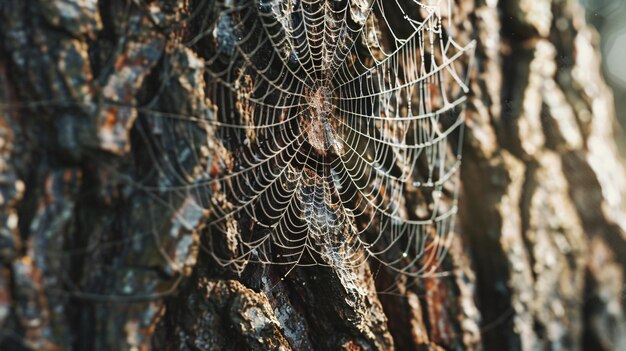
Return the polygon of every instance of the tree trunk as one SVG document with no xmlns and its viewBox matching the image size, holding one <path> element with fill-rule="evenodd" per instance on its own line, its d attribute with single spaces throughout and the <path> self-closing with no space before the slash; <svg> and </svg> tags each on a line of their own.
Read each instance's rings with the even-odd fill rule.
<svg viewBox="0 0 626 351">
<path fill-rule="evenodd" d="M 463 42 L 478 41 L 470 75 L 462 165 L 459 222 L 441 269 L 445 274 L 415 278 L 392 273 L 374 262 L 347 271 L 320 266 L 294 268 L 249 264 L 242 271 L 217 264 L 237 249 L 237 236 L 252 231 L 253 223 L 232 220 L 225 236 L 211 230 L 211 213 L 190 193 L 158 192 L 179 184 L 154 170 L 181 167 L 185 174 L 199 174 L 198 169 L 220 172 L 212 157 L 190 159 L 188 153 L 229 155 L 229 145 L 216 142 L 213 131 L 171 126 L 162 116 L 147 113 L 147 109 L 163 114 L 213 117 L 225 96 L 210 89 L 212 76 L 205 71 L 208 49 L 192 39 L 198 28 L 210 29 L 204 34 L 222 41 L 232 24 L 220 22 L 220 9 L 236 6 L 240 1 L 166 0 L 143 1 L 7 0 L 0 1 L 0 202 L 0 350 L 44 349 L 57 350 L 534 350 L 626 350 L 624 271 L 626 254 L 626 176 L 613 141 L 614 114 L 612 96 L 601 75 L 596 33 L 586 25 L 583 11 L 575 0 L 457 1 L 451 6 L 456 19 L 449 29 Z M 158 191 L 143 189 L 130 179 L 149 179 Z M 146 130 L 163 137 L 147 139 Z"/>
</svg>

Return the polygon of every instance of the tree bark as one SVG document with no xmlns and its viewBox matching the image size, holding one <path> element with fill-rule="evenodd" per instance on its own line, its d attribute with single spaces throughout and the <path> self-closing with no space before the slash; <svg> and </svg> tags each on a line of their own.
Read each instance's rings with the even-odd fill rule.
<svg viewBox="0 0 626 351">
<path fill-rule="evenodd" d="M 202 46 L 183 46 L 178 39 L 188 38 L 194 25 L 181 21 L 188 14 L 199 13 L 195 21 L 214 24 L 225 1 L 158 1 L 4 0 L 0 2 L 0 302 L 0 350 L 46 349 L 53 350 L 544 350 L 626 350 L 624 271 L 626 260 L 626 176 L 614 144 L 612 96 L 601 75 L 596 33 L 586 24 L 582 9 L 575 0 L 456 1 L 454 30 L 463 42 L 477 40 L 476 56 L 469 72 L 471 79 L 463 152 L 460 224 L 442 268 L 450 275 L 416 279 L 394 275 L 372 263 L 355 270 L 340 271 L 322 267 L 298 267 L 286 275 L 280 267 L 249 265 L 241 275 L 217 264 L 210 251 L 229 256 L 233 238 L 213 235 L 207 222 L 211 215 L 191 196 L 154 195 L 129 186 L 125 176 L 153 179 L 155 184 L 168 184 L 153 170 L 178 157 L 191 174 L 199 167 L 213 169 L 208 157 L 187 163 L 181 150 L 200 150 L 208 141 L 210 152 L 228 154 L 228 150 L 210 139 L 212 131 L 176 130 L 158 143 L 171 152 L 155 155 L 142 142 L 141 130 L 166 127 L 132 106 L 149 106 L 165 113 L 211 116 L 220 106 L 204 92 L 211 78 L 204 70 Z M 246 223 L 233 223 L 232 231 L 242 230 Z M 366 293 L 354 294 L 348 282 Z"/>
</svg>

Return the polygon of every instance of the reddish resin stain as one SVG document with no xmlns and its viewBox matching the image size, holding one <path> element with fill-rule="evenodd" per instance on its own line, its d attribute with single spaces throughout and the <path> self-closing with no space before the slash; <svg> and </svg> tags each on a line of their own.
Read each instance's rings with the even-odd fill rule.
<svg viewBox="0 0 626 351">
<path fill-rule="evenodd" d="M 104 127 L 109 128 L 113 128 L 117 123 L 117 119 L 118 109 L 114 107 L 112 107 L 107 110 L 106 117 L 104 125 Z"/>
</svg>

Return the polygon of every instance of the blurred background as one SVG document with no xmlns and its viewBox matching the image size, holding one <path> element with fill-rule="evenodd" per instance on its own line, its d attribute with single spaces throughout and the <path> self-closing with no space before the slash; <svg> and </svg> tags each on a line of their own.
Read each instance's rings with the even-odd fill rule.
<svg viewBox="0 0 626 351">
<path fill-rule="evenodd" d="M 616 128 L 617 139 L 622 156 L 626 156 L 626 40 L 626 0 L 581 0 L 587 11 L 587 18 L 589 22 L 595 26 L 600 34 L 600 43 L 602 52 L 603 66 L 603 70 L 608 84 L 613 88 L 616 113 L 616 116 L 620 124 L 619 128 Z"/>
</svg>

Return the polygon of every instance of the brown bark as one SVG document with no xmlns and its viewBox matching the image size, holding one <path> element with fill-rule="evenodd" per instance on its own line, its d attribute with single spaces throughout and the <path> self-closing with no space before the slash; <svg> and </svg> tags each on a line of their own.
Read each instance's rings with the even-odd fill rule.
<svg viewBox="0 0 626 351">
<path fill-rule="evenodd" d="M 32 0 L 4 0 L 0 2 L 0 300 L 0 350 L 44 349 L 107 350 L 127 349 L 216 350 L 626 350 L 626 318 L 624 314 L 624 269 L 626 262 L 626 176 L 613 143 L 612 97 L 601 76 L 594 32 L 585 24 L 583 12 L 575 0 L 456 1 L 457 33 L 465 43 L 475 38 L 478 43 L 473 67 L 463 156 L 460 224 L 442 269 L 451 273 L 442 277 L 416 279 L 394 275 L 374 263 L 350 271 L 308 266 L 294 269 L 285 279 L 283 268 L 250 265 L 241 276 L 217 265 L 210 251 L 227 257 L 233 249 L 233 238 L 213 235 L 206 223 L 210 215 L 195 196 L 163 193 L 160 197 L 128 185 L 125 176 L 132 175 L 175 187 L 176 181 L 154 172 L 155 164 L 166 167 L 174 157 L 192 175 L 200 166 L 214 170 L 210 153 L 228 154 L 228 148 L 213 140 L 213 130 L 178 130 L 155 142 L 172 148 L 173 154 L 150 155 L 150 146 L 141 143 L 143 129 L 167 128 L 167 123 L 147 118 L 141 109 L 127 106 L 148 106 L 163 112 L 210 117 L 217 104 L 204 94 L 210 78 L 203 69 L 203 48 L 179 43 L 194 26 L 179 25 L 187 14 L 200 13 L 196 21 L 215 22 L 218 5 L 215 1 L 126 1 Z M 198 150 L 204 145 L 211 149 L 193 161 L 184 161 L 184 150 Z M 246 223 L 232 223 L 232 231 L 244 231 Z M 381 293 L 391 286 L 393 294 Z"/>
</svg>

